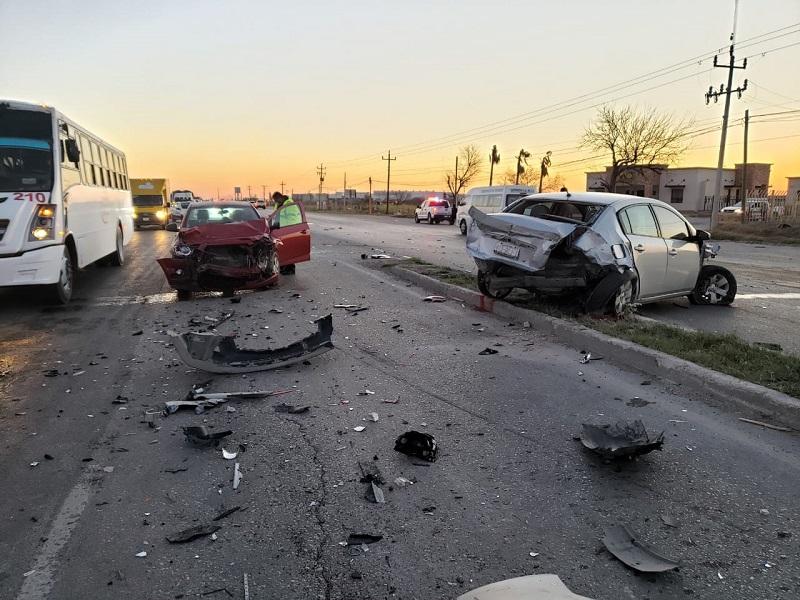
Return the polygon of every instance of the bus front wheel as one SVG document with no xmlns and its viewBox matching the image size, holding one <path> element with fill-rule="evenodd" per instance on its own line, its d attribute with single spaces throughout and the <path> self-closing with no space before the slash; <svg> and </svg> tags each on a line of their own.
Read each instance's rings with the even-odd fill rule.
<svg viewBox="0 0 800 600">
<path fill-rule="evenodd" d="M 62 304 L 67 304 L 70 300 L 73 292 L 74 274 L 74 267 L 69 249 L 65 244 L 59 271 L 59 278 L 58 282 L 50 286 L 50 294 L 51 298 L 55 303 Z"/>
</svg>

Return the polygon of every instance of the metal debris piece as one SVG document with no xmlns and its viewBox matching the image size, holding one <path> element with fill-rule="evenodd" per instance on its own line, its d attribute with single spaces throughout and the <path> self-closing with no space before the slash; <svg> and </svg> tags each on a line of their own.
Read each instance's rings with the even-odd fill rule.
<svg viewBox="0 0 800 600">
<path fill-rule="evenodd" d="M 389 259 L 393 258 L 390 255 L 386 254 L 372 254 L 369 258 L 376 259 Z"/>
<path fill-rule="evenodd" d="M 746 418 L 739 418 L 740 421 L 748 423 L 770 429 L 778 431 L 787 432 L 792 432 L 793 430 L 789 428 L 781 426 L 775 425 L 760 421 Z"/>
<path fill-rule="evenodd" d="M 623 525 L 615 525 L 605 529 L 605 535 L 602 540 L 606 548 L 623 563 L 637 571 L 652 573 L 663 572 L 675 569 L 679 567 L 678 563 L 662 556 L 638 540 L 636 535 Z"/>
<path fill-rule="evenodd" d="M 373 462 L 363 461 L 359 461 L 358 465 L 362 475 L 360 481 L 362 483 L 376 483 L 380 485 L 384 484 L 384 479 L 378 467 Z"/>
<path fill-rule="evenodd" d="M 431 295 L 429 296 L 428 296 L 423 299 L 425 302 L 438 303 L 442 303 L 446 301 L 446 297 L 437 295 Z"/>
<path fill-rule="evenodd" d="M 394 448 L 397 451 L 407 455 L 421 458 L 429 462 L 435 462 L 437 458 L 438 450 L 437 444 L 433 435 L 414 431 L 408 431 L 397 438 Z"/>
<path fill-rule="evenodd" d="M 634 397 L 629 400 L 626 403 L 627 406 L 641 408 L 639 407 L 644 407 L 650 404 L 652 404 L 655 402 L 645 400 L 639 397 Z"/>
<path fill-rule="evenodd" d="M 296 414 L 300 414 L 308 412 L 310 410 L 310 406 L 295 406 L 283 403 L 279 404 L 274 407 L 275 412 L 281 413 Z"/>
<path fill-rule="evenodd" d="M 360 396 L 373 395 L 375 394 L 375 392 L 368 389 L 366 389 L 362 392 L 358 392 L 359 397 Z"/>
<path fill-rule="evenodd" d="M 379 421 L 379 417 L 378 413 L 374 412 L 371 412 L 370 415 L 369 415 L 372 422 L 377 422 Z"/>
<path fill-rule="evenodd" d="M 222 448 L 222 455 L 224 459 L 228 460 L 232 460 L 236 458 L 238 453 L 234 452 L 229 452 L 224 448 Z"/>
<path fill-rule="evenodd" d="M 241 510 L 241 506 L 235 506 L 222 512 L 212 518 L 212 521 L 218 521 L 240 510 Z"/>
<path fill-rule="evenodd" d="M 235 463 L 233 482 L 233 489 L 236 490 L 241 482 L 242 477 L 239 462 Z"/>
<path fill-rule="evenodd" d="M 370 501 L 376 503 L 385 503 L 385 497 L 382 488 L 374 482 L 370 482 L 368 489 L 367 487 L 366 498 Z"/>
<path fill-rule="evenodd" d="M 244 373 L 276 369 L 295 364 L 327 352 L 333 348 L 331 337 L 333 331 L 332 314 L 314 321 L 317 326 L 317 332 L 287 346 L 275 349 L 253 350 L 239 348 L 236 344 L 233 336 L 222 336 L 211 333 L 196 333 L 190 332 L 182 334 L 168 332 L 175 340 L 174 346 L 182 360 L 191 367 L 213 373 Z"/>
<path fill-rule="evenodd" d="M 621 421 L 614 425 L 607 425 L 599 426 L 588 424 L 583 424 L 580 439 L 585 447 L 607 458 L 631 457 L 648 453 L 654 450 L 661 450 L 664 442 L 664 432 L 659 433 L 654 439 L 650 437 L 642 421 L 638 420 L 631 422 Z"/>
<path fill-rule="evenodd" d="M 478 353 L 480 355 L 491 355 L 496 354 L 499 352 L 498 351 L 492 348 L 488 347 Z"/>
<path fill-rule="evenodd" d="M 170 543 L 176 544 L 179 543 L 186 543 L 198 538 L 213 534 L 222 527 L 215 525 L 199 525 L 178 532 L 174 534 L 166 536 L 166 540 Z"/>
<path fill-rule="evenodd" d="M 365 430 L 367 428 L 364 426 L 357 426 L 352 429 L 357 432 L 361 432 Z"/>
<path fill-rule="evenodd" d="M 588 363 L 591 359 L 591 353 L 587 353 L 580 359 L 579 363 L 584 364 Z"/>
<path fill-rule="evenodd" d="M 188 442 L 198 446 L 217 446 L 222 439 L 234 433 L 229 430 L 218 432 L 212 432 L 205 426 L 191 426 L 182 428 Z"/>
<path fill-rule="evenodd" d="M 673 528 L 677 528 L 678 524 L 677 523 L 673 517 L 667 514 L 661 514 L 660 518 L 664 524 L 668 526 Z"/>
<path fill-rule="evenodd" d="M 578 595 L 570 591 L 557 575 L 551 574 L 543 574 L 541 575 L 529 575 L 505 580 L 486 585 L 459 596 L 456 600 L 518 600 L 522 599 L 529 600 L 593 600 L 587 597 Z"/>
<path fill-rule="evenodd" d="M 408 485 L 413 485 L 414 483 L 413 481 L 404 477 L 396 477 L 393 482 L 396 486 L 401 487 L 405 487 Z"/>
<path fill-rule="evenodd" d="M 146 551 L 143 551 L 138 553 L 134 556 L 141 558 L 148 556 Z"/>
<path fill-rule="evenodd" d="M 347 546 L 359 546 L 363 544 L 370 544 L 375 543 L 384 538 L 380 535 L 364 534 L 349 534 L 347 541 Z"/>
</svg>

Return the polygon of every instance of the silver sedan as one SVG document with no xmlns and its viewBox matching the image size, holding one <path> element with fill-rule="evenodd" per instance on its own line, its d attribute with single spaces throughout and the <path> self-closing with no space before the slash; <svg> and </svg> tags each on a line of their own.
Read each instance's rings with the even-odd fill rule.
<svg viewBox="0 0 800 600">
<path fill-rule="evenodd" d="M 473 207 L 470 211 L 472 223 L 467 236 L 467 249 L 478 265 L 478 287 L 486 296 L 504 298 L 513 288 L 524 288 L 542 295 L 579 297 L 587 311 L 621 314 L 628 305 L 648 303 L 683 296 L 696 304 L 730 304 L 736 295 L 736 281 L 732 273 L 723 267 L 705 264 L 717 252 L 709 243 L 709 232 L 698 230 L 669 205 L 654 199 L 619 194 L 564 192 L 526 196 L 499 213 L 485 214 Z"/>
</svg>

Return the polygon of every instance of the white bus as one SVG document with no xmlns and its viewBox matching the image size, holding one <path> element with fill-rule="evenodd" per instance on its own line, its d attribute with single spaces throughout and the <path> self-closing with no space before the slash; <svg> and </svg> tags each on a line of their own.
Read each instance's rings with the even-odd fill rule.
<svg viewBox="0 0 800 600">
<path fill-rule="evenodd" d="M 123 248 L 133 235 L 133 210 L 124 154 L 76 124 L 52 107 L 15 101 L 0 100 L 0 286 L 43 285 L 56 302 L 66 303 L 71 299 L 76 270 L 103 258 L 113 265 L 122 265 L 124 260 Z"/>
</svg>

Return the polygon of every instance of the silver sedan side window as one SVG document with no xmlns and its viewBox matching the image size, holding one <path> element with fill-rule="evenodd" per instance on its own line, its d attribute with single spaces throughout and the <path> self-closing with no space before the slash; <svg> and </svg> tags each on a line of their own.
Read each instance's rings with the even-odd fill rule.
<svg viewBox="0 0 800 600">
<path fill-rule="evenodd" d="M 630 230 L 625 232 L 634 235 L 638 235 L 652 237 L 659 237 L 658 228 L 649 206 L 645 204 L 627 207 L 623 212 L 625 217 L 620 220 L 623 224 L 623 230 L 628 224 Z"/>
</svg>

